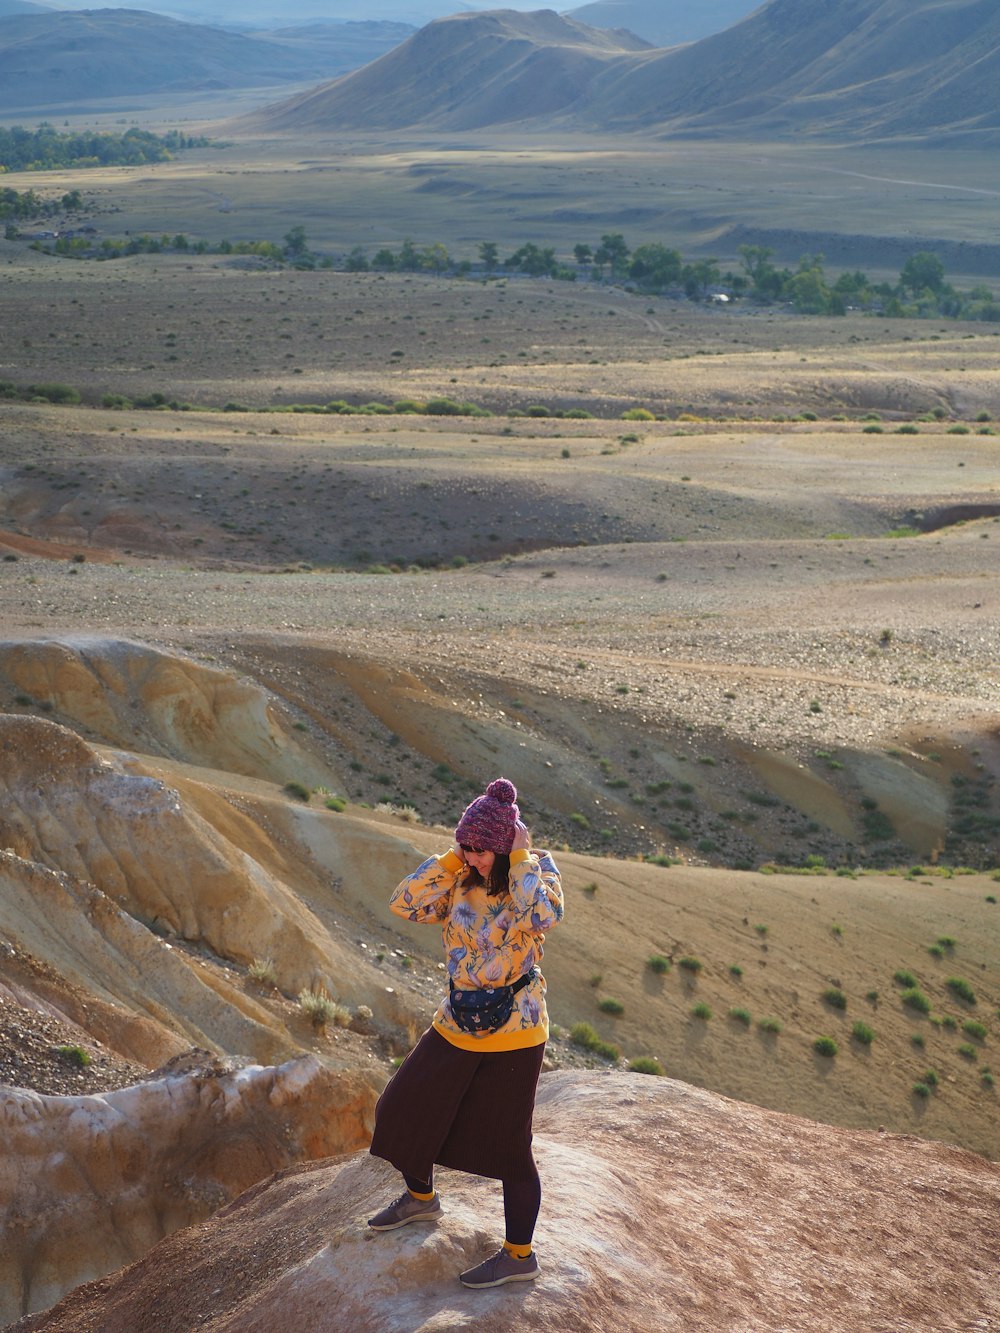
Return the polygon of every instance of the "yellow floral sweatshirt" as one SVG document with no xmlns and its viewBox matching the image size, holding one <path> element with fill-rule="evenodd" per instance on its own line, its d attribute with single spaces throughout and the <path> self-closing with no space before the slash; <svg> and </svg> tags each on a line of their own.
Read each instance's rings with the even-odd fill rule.
<svg viewBox="0 0 1000 1333">
<path fill-rule="evenodd" d="M 515 995 L 513 1013 L 507 1023 L 495 1033 L 474 1034 L 461 1031 L 452 1017 L 448 995 L 444 998 L 434 1016 L 433 1025 L 442 1036 L 460 1048 L 478 1051 L 514 1050 L 544 1043 L 549 1035 L 544 981 L 537 967 L 542 958 L 544 933 L 563 918 L 563 897 L 560 874 L 549 852 L 517 849 L 511 853 L 508 892 L 490 898 L 484 885 L 465 885 L 467 865 L 452 851 L 428 859 L 401 882 L 390 899 L 390 909 L 397 915 L 418 923 L 441 923 L 449 978 L 459 990 L 511 985 L 535 966 L 536 977 Z"/>
</svg>

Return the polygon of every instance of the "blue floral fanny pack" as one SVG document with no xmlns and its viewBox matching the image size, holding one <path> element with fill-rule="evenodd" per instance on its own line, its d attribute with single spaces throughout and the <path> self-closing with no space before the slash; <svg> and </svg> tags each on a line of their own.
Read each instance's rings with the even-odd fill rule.
<svg viewBox="0 0 1000 1333">
<path fill-rule="evenodd" d="M 513 1012 L 515 994 L 529 984 L 537 974 L 533 967 L 514 983 L 508 986 L 463 990 L 456 988 L 453 982 L 449 980 L 450 994 L 449 999 L 451 1012 L 456 1024 L 462 1031 L 477 1035 L 496 1032 L 508 1022 Z"/>
</svg>

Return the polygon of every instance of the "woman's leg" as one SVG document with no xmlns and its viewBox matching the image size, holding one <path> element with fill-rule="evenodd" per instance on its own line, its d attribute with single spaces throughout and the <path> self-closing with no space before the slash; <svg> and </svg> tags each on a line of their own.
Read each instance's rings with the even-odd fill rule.
<svg viewBox="0 0 1000 1333">
<path fill-rule="evenodd" d="M 523 1179 L 503 1179 L 503 1189 L 506 1232 L 505 1247 L 514 1257 L 525 1258 L 530 1254 L 533 1234 L 541 1202 L 541 1187 L 537 1169 L 532 1162 L 530 1177 Z"/>
<path fill-rule="evenodd" d="M 490 1288 L 514 1281 L 533 1281 L 540 1272 L 538 1261 L 532 1250 L 532 1237 L 540 1206 L 541 1190 L 537 1169 L 532 1161 L 530 1167 L 531 1176 L 502 1179 L 506 1230 L 506 1239 L 500 1250 L 484 1262 L 460 1275 L 460 1280 L 465 1286 L 475 1288 Z"/>
</svg>

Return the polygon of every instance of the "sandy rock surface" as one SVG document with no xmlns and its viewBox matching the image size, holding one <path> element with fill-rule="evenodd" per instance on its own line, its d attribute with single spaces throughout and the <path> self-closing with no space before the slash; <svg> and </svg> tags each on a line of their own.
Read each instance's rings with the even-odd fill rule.
<svg viewBox="0 0 1000 1333">
<path fill-rule="evenodd" d="M 49 1097 L 10 1087 L 0 1088 L 0 1116 L 5 1151 L 0 1156 L 0 1230 L 4 1239 L 0 1263 L 0 1318 L 10 1322 L 26 1310 L 44 1307 L 78 1284 L 138 1258 L 166 1234 L 202 1219 L 265 1175 L 298 1160 L 353 1150 L 368 1140 L 375 1097 L 361 1078 L 330 1072 L 311 1056 L 276 1067 L 241 1067 L 200 1052 L 197 1058 L 168 1068 L 161 1077 L 101 1096 Z"/>
<path fill-rule="evenodd" d="M 177 1233 L 126 1271 L 79 1289 L 53 1309 L 15 1324 L 20 1333 L 130 1333 L 155 1326 L 159 1333 L 187 1333 L 194 1328 L 249 1333 L 293 1325 L 323 1333 L 409 1333 L 464 1329 L 503 1333 L 513 1327 L 583 1333 L 799 1333 L 968 1333 L 998 1326 L 1000 1293 L 995 1280 L 1000 1168 L 967 1152 L 907 1137 L 840 1130 L 742 1104 L 670 1081 L 618 1074 L 544 1074 L 536 1114 L 536 1146 L 545 1193 L 536 1244 L 543 1273 L 538 1281 L 485 1291 L 465 1290 L 456 1275 L 495 1247 L 502 1232 L 502 1206 L 496 1184 L 444 1171 L 438 1181 L 445 1212 L 439 1222 L 377 1235 L 364 1222 L 398 1187 L 394 1172 L 364 1155 L 287 1171 L 250 1191 L 207 1222 Z"/>
</svg>

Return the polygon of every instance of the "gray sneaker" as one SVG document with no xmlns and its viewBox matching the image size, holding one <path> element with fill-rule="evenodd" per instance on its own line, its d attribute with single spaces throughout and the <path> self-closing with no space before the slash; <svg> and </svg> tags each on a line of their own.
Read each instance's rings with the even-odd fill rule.
<svg viewBox="0 0 1000 1333">
<path fill-rule="evenodd" d="M 506 1249 L 502 1247 L 499 1251 L 479 1265 L 460 1274 L 460 1281 L 468 1288 L 487 1288 L 494 1287 L 513 1281 L 529 1281 L 537 1278 L 541 1270 L 534 1252 L 526 1259 L 522 1260 L 512 1257 Z"/>
<path fill-rule="evenodd" d="M 368 1220 L 368 1226 L 376 1230 L 385 1231 L 395 1229 L 413 1222 L 436 1219 L 442 1212 L 439 1195 L 435 1192 L 433 1199 L 428 1201 L 417 1199 L 407 1190 L 395 1201 Z"/>
</svg>

